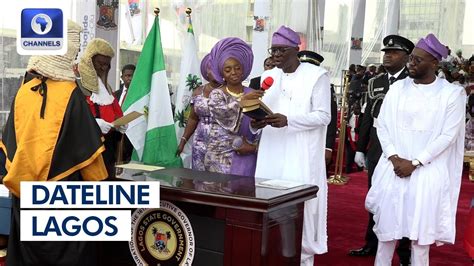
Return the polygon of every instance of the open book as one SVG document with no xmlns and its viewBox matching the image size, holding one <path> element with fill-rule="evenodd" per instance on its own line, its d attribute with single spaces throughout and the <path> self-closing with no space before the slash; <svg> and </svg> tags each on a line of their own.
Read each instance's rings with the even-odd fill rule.
<svg viewBox="0 0 474 266">
<path fill-rule="evenodd" d="M 262 120 L 268 115 L 273 114 L 269 107 L 268 107 L 259 99 L 253 99 L 249 100 L 241 100 L 240 103 L 240 107 L 241 107 L 244 114 L 254 119 L 258 120 Z"/>
</svg>

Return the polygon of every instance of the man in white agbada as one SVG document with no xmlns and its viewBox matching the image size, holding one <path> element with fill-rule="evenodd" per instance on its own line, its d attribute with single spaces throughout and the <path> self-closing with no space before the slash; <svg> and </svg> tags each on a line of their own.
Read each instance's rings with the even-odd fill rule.
<svg viewBox="0 0 474 266">
<path fill-rule="evenodd" d="M 461 88 L 435 76 L 439 60 L 447 55 L 447 48 L 431 33 L 425 38 L 420 40 L 411 54 L 408 67 L 410 78 L 394 83 L 384 99 L 378 119 L 377 132 L 384 153 L 376 167 L 373 175 L 372 186 L 366 198 L 366 208 L 374 214 L 375 225 L 374 229 L 379 241 L 375 265 L 391 265 L 396 240 L 406 237 L 412 241 L 411 265 L 429 265 L 429 248 L 431 244 L 455 243 L 455 218 L 462 174 L 465 109 L 465 91 Z"/>
<path fill-rule="evenodd" d="M 266 92 L 262 100 L 275 114 L 267 116 L 265 120 L 252 122 L 252 128 L 263 128 L 259 148 L 255 177 L 290 180 L 319 186 L 317 198 L 305 202 L 301 261 L 302 265 L 313 265 L 314 254 L 321 254 L 327 252 L 327 187 L 324 156 L 325 150 L 326 128 L 330 121 L 330 80 L 327 71 L 320 67 L 307 63 L 300 63 L 297 56 L 300 39 L 297 33 L 283 25 L 272 37 L 272 46 L 269 50 L 274 60 L 276 67 L 263 73 L 261 81 L 270 75 L 274 80 L 273 86 Z"/>
</svg>

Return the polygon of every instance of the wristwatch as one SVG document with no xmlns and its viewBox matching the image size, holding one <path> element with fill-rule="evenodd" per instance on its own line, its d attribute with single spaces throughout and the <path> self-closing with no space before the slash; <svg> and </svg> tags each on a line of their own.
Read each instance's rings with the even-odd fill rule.
<svg viewBox="0 0 474 266">
<path fill-rule="evenodd" d="M 420 167 L 421 166 L 422 166 L 421 162 L 419 160 L 415 159 L 411 161 L 412 165 L 416 168 Z"/>
</svg>

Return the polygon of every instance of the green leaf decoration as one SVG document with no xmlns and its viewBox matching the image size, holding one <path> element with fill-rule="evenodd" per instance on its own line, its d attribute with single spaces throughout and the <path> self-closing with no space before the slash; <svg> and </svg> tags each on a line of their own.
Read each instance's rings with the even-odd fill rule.
<svg viewBox="0 0 474 266">
<path fill-rule="evenodd" d="M 177 111 L 176 115 L 175 113 L 174 121 L 177 122 L 178 122 L 178 126 L 182 128 L 184 128 L 186 125 L 186 123 L 184 115 L 184 110 L 179 110 L 181 111 Z"/>
<path fill-rule="evenodd" d="M 178 122 L 178 126 L 183 128 L 186 127 L 191 111 L 191 105 L 189 104 L 187 104 L 183 110 L 181 110 L 177 111 L 174 117 L 174 121 L 175 123 Z"/>
<path fill-rule="evenodd" d="M 199 76 L 192 74 L 188 74 L 188 75 L 186 78 L 186 87 L 187 87 L 189 91 L 193 91 L 197 88 L 202 85 L 202 82 Z"/>
</svg>

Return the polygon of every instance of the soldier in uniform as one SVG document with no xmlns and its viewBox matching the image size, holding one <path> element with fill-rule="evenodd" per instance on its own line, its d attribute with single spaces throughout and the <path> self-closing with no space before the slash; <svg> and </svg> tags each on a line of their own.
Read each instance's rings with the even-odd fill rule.
<svg viewBox="0 0 474 266">
<path fill-rule="evenodd" d="M 388 35 L 383 40 L 384 48 L 383 65 L 387 73 L 382 73 L 369 80 L 368 87 L 368 92 L 369 98 L 359 130 L 359 138 L 357 142 L 357 149 L 355 157 L 355 162 L 360 166 L 366 166 L 368 169 L 368 186 L 371 187 L 372 175 L 382 153 L 382 150 L 376 133 L 377 117 L 384 98 L 389 89 L 391 84 L 408 76 L 408 70 L 406 66 L 408 62 L 410 54 L 415 46 L 411 41 L 403 37 L 396 35 Z M 365 239 L 367 243 L 361 248 L 349 251 L 349 255 L 354 256 L 363 256 L 376 255 L 378 240 L 373 230 L 374 223 L 372 214 L 369 214 L 369 221 Z M 397 250 L 402 265 L 408 265 L 410 258 L 410 253 L 409 249 L 410 241 L 407 239 L 402 239 Z"/>
<path fill-rule="evenodd" d="M 330 123 L 327 127 L 326 138 L 325 159 L 326 165 L 330 165 L 332 158 L 332 153 L 335 142 L 336 137 L 337 125 L 337 105 L 335 93 L 333 85 L 331 83 L 331 119 Z M 317 53 L 309 50 L 299 51 L 298 55 L 300 62 L 307 62 L 319 66 L 324 61 L 324 57 Z"/>
</svg>

